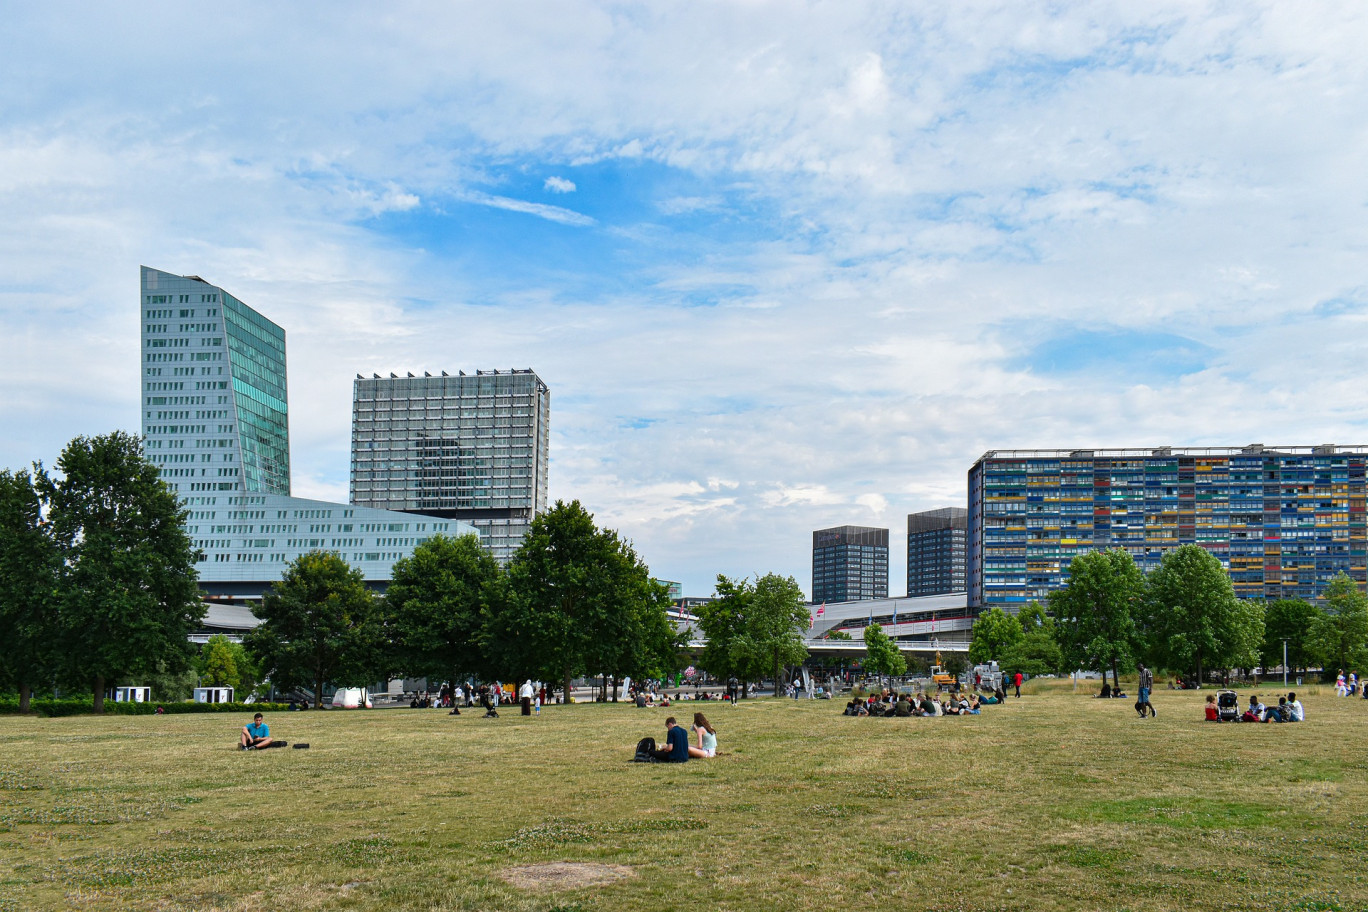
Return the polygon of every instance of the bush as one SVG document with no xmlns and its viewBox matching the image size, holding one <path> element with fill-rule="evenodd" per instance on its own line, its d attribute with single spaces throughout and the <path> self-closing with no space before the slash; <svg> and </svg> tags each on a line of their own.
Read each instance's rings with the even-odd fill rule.
<svg viewBox="0 0 1368 912">
<path fill-rule="evenodd" d="M 278 703 L 227 703 L 211 704 L 187 702 L 146 702 L 142 703 L 116 702 L 106 699 L 105 704 L 105 715 L 154 715 L 158 706 L 163 707 L 165 714 L 282 712 L 288 710 L 290 704 Z M 93 713 L 93 702 L 90 697 L 61 699 L 32 699 L 31 710 L 36 715 L 47 717 L 66 717 Z M 0 697 L 0 715 L 18 714 L 18 701 L 16 696 Z"/>
</svg>

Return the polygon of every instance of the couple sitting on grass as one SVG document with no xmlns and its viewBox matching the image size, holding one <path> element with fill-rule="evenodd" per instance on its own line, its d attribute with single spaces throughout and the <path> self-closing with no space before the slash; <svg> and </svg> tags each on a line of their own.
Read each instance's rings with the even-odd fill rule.
<svg viewBox="0 0 1368 912">
<path fill-rule="evenodd" d="M 685 762 L 690 759 L 705 759 L 715 757 L 717 750 L 716 731 L 703 713 L 697 711 L 694 715 L 694 723 L 691 729 L 696 733 L 697 745 L 690 745 L 688 737 L 677 723 L 674 717 L 666 718 L 666 745 L 653 752 L 655 760 L 662 762 Z"/>
</svg>

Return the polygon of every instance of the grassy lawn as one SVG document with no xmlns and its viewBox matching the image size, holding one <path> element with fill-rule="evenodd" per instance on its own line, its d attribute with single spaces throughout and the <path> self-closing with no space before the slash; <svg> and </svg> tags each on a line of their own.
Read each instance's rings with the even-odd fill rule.
<svg viewBox="0 0 1368 912">
<path fill-rule="evenodd" d="M 596 705 L 553 708 L 526 720 L 510 710 L 497 720 L 413 710 L 279 714 L 268 720 L 276 736 L 311 743 L 311 750 L 235 751 L 237 719 L 213 715 L 0 720 L 0 909 L 229 909 L 784 910 L 1367 909 L 1368 703 L 1321 693 L 1303 698 L 1310 721 L 1299 725 L 1214 725 L 1201 722 L 1203 693 L 1157 692 L 1158 719 L 1138 722 L 1128 700 L 1096 701 L 1057 686 L 965 718 L 883 720 L 840 717 L 841 702 L 751 700 L 736 708 L 686 702 L 668 710 Z M 627 763 L 639 736 L 662 737 L 665 715 L 688 718 L 699 707 L 715 722 L 724 757 L 677 766 Z M 523 867 L 552 862 L 605 866 L 530 870 Z"/>
</svg>

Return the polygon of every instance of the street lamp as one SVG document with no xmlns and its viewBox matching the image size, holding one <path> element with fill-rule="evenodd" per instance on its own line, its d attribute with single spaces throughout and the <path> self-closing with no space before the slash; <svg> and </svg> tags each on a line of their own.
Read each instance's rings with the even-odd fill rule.
<svg viewBox="0 0 1368 912">
<path fill-rule="evenodd" d="M 1281 638 L 1283 645 L 1283 682 L 1285 688 L 1288 682 L 1287 651 L 1287 646 L 1288 638 L 1284 637 Z"/>
</svg>

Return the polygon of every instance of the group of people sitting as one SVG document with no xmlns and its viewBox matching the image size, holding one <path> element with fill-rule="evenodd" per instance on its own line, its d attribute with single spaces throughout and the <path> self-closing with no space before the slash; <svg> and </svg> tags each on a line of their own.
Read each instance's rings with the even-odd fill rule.
<svg viewBox="0 0 1368 912">
<path fill-rule="evenodd" d="M 1257 695 L 1250 695 L 1248 708 L 1237 718 L 1241 722 L 1270 723 L 1301 722 L 1305 720 L 1304 708 L 1294 693 L 1288 693 L 1286 697 L 1279 697 L 1277 705 L 1263 704 Z M 1210 695 L 1206 697 L 1205 712 L 1206 721 L 1222 721 L 1216 695 Z"/>
<path fill-rule="evenodd" d="M 981 697 L 978 693 L 940 695 L 938 700 L 929 694 L 920 691 L 914 694 L 900 694 L 895 697 L 886 689 L 881 693 L 865 698 L 856 697 L 847 703 L 843 715 L 862 717 L 867 716 L 886 717 L 947 716 L 967 714 L 980 714 L 982 706 L 995 705 L 1004 700 L 1005 694 L 997 694 Z"/>
</svg>

